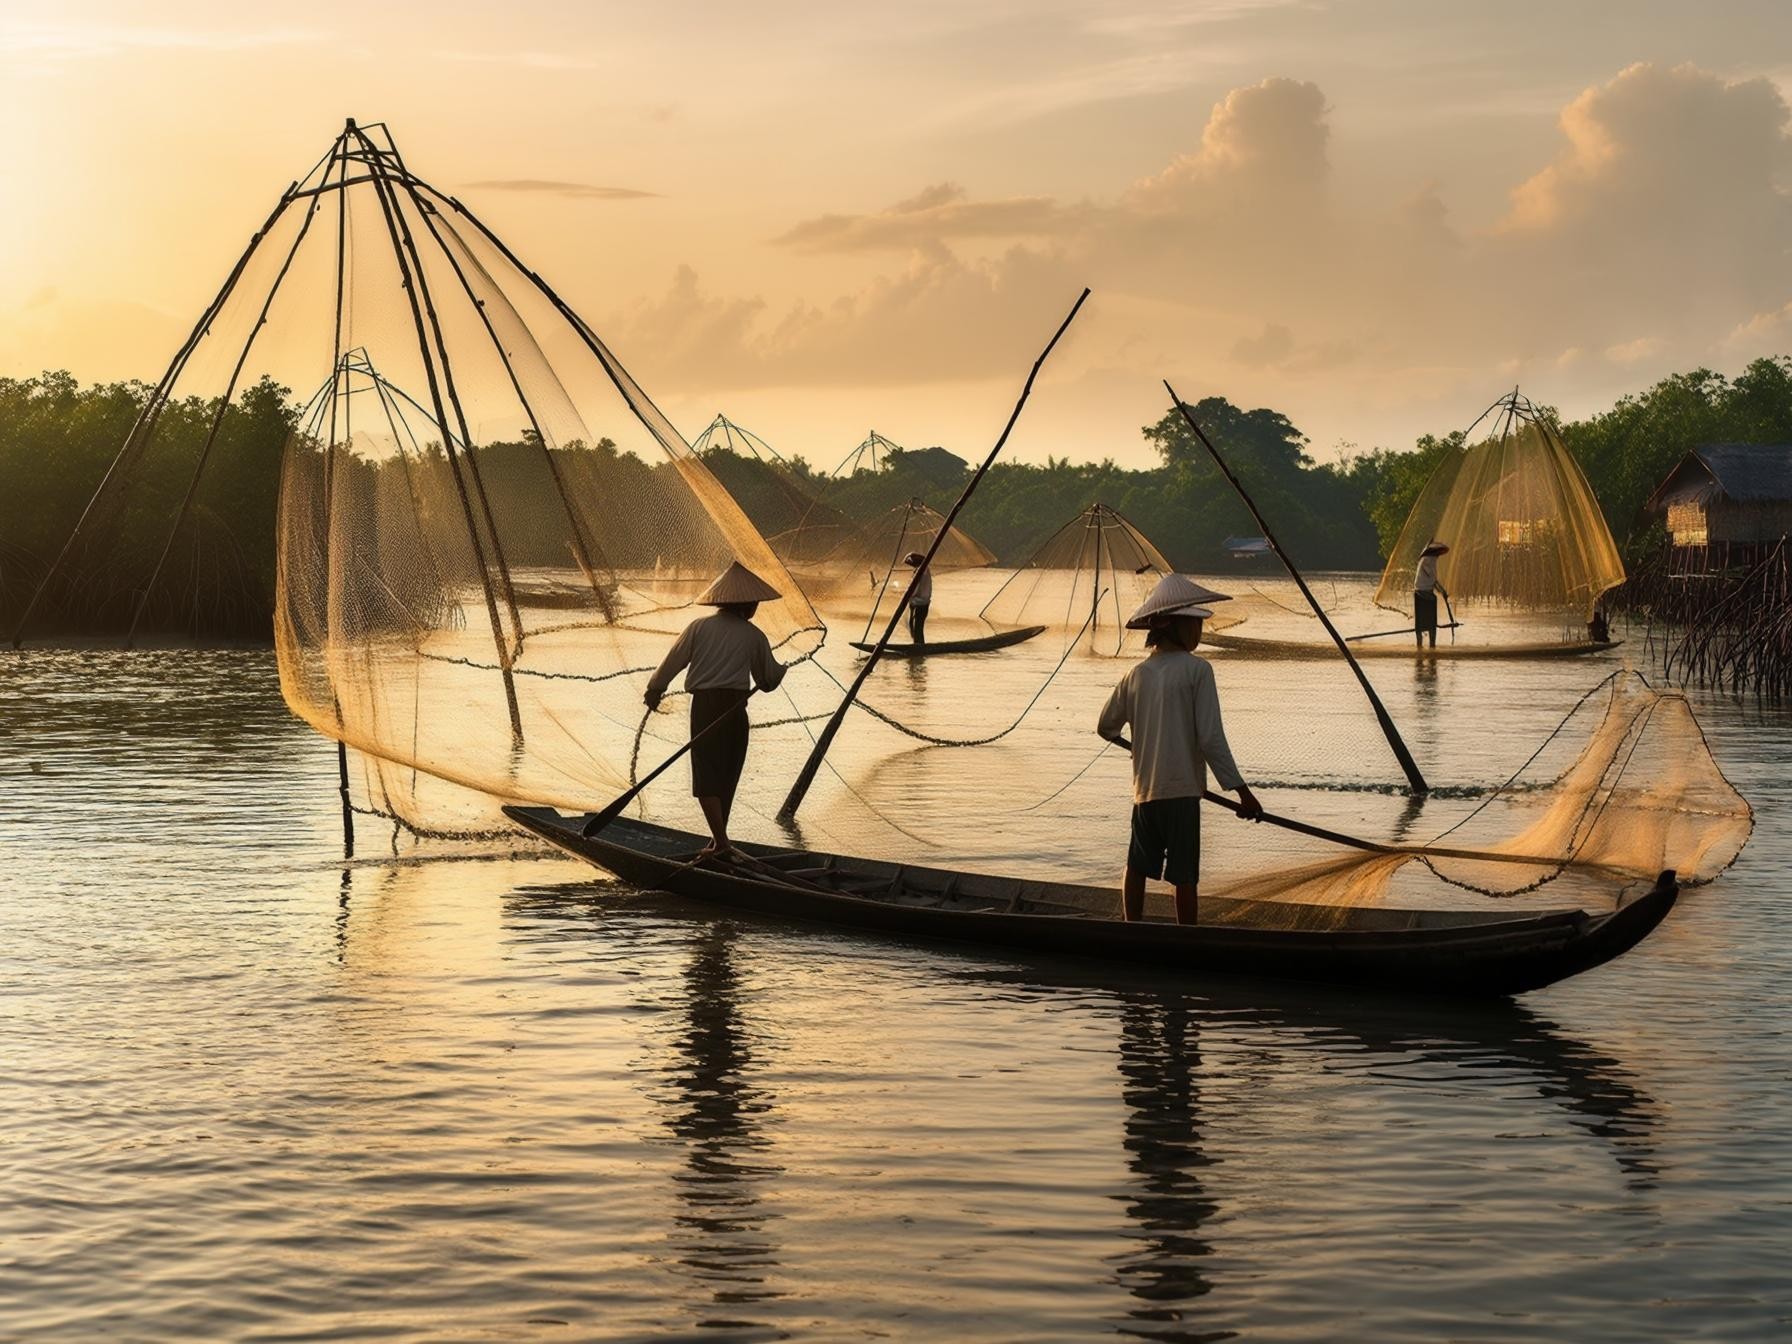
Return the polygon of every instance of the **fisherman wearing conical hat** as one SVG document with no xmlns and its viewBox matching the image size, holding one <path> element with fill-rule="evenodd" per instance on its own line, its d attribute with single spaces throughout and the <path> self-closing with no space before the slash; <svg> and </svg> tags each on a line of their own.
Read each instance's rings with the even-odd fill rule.
<svg viewBox="0 0 1792 1344">
<path fill-rule="evenodd" d="M 1122 730 L 1130 725 L 1134 791 L 1130 842 L 1123 880 L 1123 919 L 1142 919 L 1146 880 L 1163 879 L 1174 885 L 1177 923 L 1196 923 L 1200 844 L 1200 802 L 1210 766 L 1220 785 L 1240 794 L 1240 817 L 1256 821 L 1263 809 L 1238 771 L 1224 733 L 1213 671 L 1206 660 L 1194 655 L 1211 602 L 1230 599 L 1174 572 L 1164 577 L 1127 623 L 1128 629 L 1147 629 L 1150 654 L 1124 674 L 1100 714 L 1097 732 L 1109 741 L 1122 741 Z"/>
<path fill-rule="evenodd" d="M 759 602 L 778 598 L 778 591 L 736 561 L 696 601 L 719 609 L 716 613 L 691 622 L 679 636 L 648 683 L 644 698 L 650 710 L 656 710 L 676 674 L 686 670 L 685 687 L 691 697 L 690 730 L 694 743 L 690 751 L 692 787 L 713 836 L 703 854 L 732 854 L 727 828 L 733 800 L 744 767 L 750 732 L 746 705 L 754 687 L 769 691 L 779 686 L 787 670 L 774 656 L 767 635 L 751 622 Z"/>
<path fill-rule="evenodd" d="M 916 571 L 909 584 L 909 624 L 912 642 L 918 647 L 925 644 L 925 627 L 930 607 L 933 588 L 933 580 L 930 567 L 925 563 L 926 557 L 922 552 L 911 551 L 904 558 L 904 563 Z"/>
<path fill-rule="evenodd" d="M 1434 540 L 1423 548 L 1415 569 L 1413 600 L 1414 604 L 1415 638 L 1418 647 L 1423 648 L 1428 633 L 1431 647 L 1435 648 L 1437 639 L 1437 594 L 1442 591 L 1447 601 L 1449 595 L 1437 578 L 1438 558 L 1450 550 L 1447 544 Z"/>
</svg>

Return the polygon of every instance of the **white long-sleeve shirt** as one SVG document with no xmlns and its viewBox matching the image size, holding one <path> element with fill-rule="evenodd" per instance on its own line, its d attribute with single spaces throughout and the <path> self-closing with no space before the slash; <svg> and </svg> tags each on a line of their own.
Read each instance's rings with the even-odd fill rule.
<svg viewBox="0 0 1792 1344">
<path fill-rule="evenodd" d="M 648 689 L 662 695 L 679 672 L 689 668 L 685 681 L 686 691 L 714 689 L 750 690 L 756 683 L 762 690 L 776 689 L 788 669 L 774 658 L 767 635 L 747 618 L 720 611 L 692 622 L 680 634 L 649 681 Z"/>
<path fill-rule="evenodd" d="M 908 585 L 911 605 L 930 605 L 933 589 L 933 580 L 930 567 L 924 567 L 912 576 Z"/>
<path fill-rule="evenodd" d="M 1413 587 L 1414 592 L 1425 593 L 1433 592 L 1439 587 L 1437 573 L 1438 555 L 1425 555 L 1420 558 L 1416 566 Z"/>
<path fill-rule="evenodd" d="M 1134 666 L 1120 680 L 1101 712 L 1097 732 L 1111 740 L 1131 725 L 1134 802 L 1141 803 L 1163 798 L 1198 797 L 1205 790 L 1209 765 L 1222 788 L 1236 790 L 1244 784 L 1225 737 L 1213 670 L 1207 661 L 1181 649 L 1160 647 Z"/>
</svg>

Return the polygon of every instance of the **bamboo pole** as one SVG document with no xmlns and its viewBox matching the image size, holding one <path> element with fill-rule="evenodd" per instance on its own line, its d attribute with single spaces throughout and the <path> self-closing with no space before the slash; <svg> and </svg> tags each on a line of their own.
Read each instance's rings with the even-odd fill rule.
<svg viewBox="0 0 1792 1344">
<path fill-rule="evenodd" d="M 388 199 L 388 184 L 383 180 L 387 169 L 369 140 L 355 132 L 375 165 L 375 190 L 400 271 L 401 281 L 409 306 L 435 414 L 435 422 L 443 437 L 443 446 L 456 487 L 480 578 L 507 700 L 513 743 L 521 745 L 523 733 L 509 645 L 504 634 L 489 566 L 466 483 L 458 467 L 457 455 L 441 393 L 418 292 L 394 217 L 396 198 Z"/>
<path fill-rule="evenodd" d="M 1429 792 L 1429 787 L 1388 712 L 1345 641 L 1311 591 L 1299 570 L 1274 535 L 1267 521 L 1235 474 L 1195 420 L 1189 408 L 1165 379 L 1164 385 L 1178 411 L 1254 517 L 1268 543 L 1282 561 L 1326 631 L 1345 659 L 1367 698 L 1413 792 L 1422 794 Z"/>
<path fill-rule="evenodd" d="M 908 605 L 912 588 L 904 589 L 882 634 L 869 653 L 843 699 L 819 737 L 776 817 L 785 823 L 793 820 L 824 758 L 856 697 L 895 631 Z M 1091 292 L 1084 288 L 1069 312 L 1031 368 L 1018 399 L 996 443 L 971 478 L 940 527 L 916 572 L 927 570 L 956 519 L 1006 443 L 1024 407 L 1043 364 L 1078 313 Z"/>
</svg>

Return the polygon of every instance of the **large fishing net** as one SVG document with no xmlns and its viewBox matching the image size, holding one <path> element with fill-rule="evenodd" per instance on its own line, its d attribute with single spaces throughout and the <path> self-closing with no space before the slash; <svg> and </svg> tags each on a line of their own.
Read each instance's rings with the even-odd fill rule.
<svg viewBox="0 0 1792 1344">
<path fill-rule="evenodd" d="M 1416 499 L 1385 568 L 1375 601 L 1390 610 L 1409 611 L 1415 570 L 1425 545 L 1438 540 L 1450 547 L 1438 564 L 1438 579 L 1454 601 L 1501 603 L 1523 608 L 1577 612 L 1584 621 L 1604 593 L 1624 580 L 1622 561 L 1593 491 L 1551 419 L 1514 391 L 1490 409 L 1492 431 L 1461 450 L 1450 449 Z"/>
<path fill-rule="evenodd" d="M 999 628 L 1042 626 L 1060 632 L 1065 640 L 1079 639 L 1092 652 L 1113 655 L 1143 647 L 1144 633 L 1126 630 L 1125 621 L 1171 567 L 1156 546 L 1118 511 L 1097 501 L 1054 533 L 1006 582 L 982 609 L 982 619 Z"/>
<path fill-rule="evenodd" d="M 784 659 L 801 658 L 818 645 L 822 624 L 761 534 L 600 339 L 461 204 L 410 173 L 384 128 L 350 126 L 313 171 L 288 190 L 157 389 L 100 494 L 103 501 L 141 509 L 144 482 L 172 476 L 199 484 L 232 449 L 231 428 L 245 416 L 237 390 L 264 376 L 307 396 L 286 441 L 280 488 L 275 636 L 284 695 L 295 714 L 356 750 L 363 803 L 436 830 L 494 825 L 490 796 L 582 803 L 627 787 L 637 747 L 640 684 L 674 634 L 696 614 L 692 599 L 734 558 L 783 592 L 757 616 Z M 191 515 L 161 490 L 149 502 L 167 506 L 170 553 L 181 554 Z M 168 414 L 194 398 L 215 412 L 211 435 L 169 434 L 193 417 Z M 142 576 L 149 591 L 180 577 L 166 569 Z"/>
</svg>

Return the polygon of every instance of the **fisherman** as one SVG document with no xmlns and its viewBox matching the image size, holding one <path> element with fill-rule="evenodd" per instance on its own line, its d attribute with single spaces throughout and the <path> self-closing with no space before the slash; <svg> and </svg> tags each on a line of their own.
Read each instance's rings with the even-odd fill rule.
<svg viewBox="0 0 1792 1344">
<path fill-rule="evenodd" d="M 909 583 L 909 603 L 908 614 L 911 639 L 917 647 L 925 643 L 925 627 L 930 607 L 934 580 L 923 553 L 911 551 L 904 558 L 904 563 L 916 571 Z"/>
<path fill-rule="evenodd" d="M 1238 771 L 1224 733 L 1213 671 L 1208 661 L 1193 654 L 1200 642 L 1203 621 L 1213 615 L 1207 604 L 1228 598 L 1174 572 L 1163 578 L 1127 623 L 1127 628 L 1148 630 L 1149 656 L 1127 670 L 1101 711 L 1097 732 L 1109 741 L 1122 742 L 1121 729 L 1132 726 L 1133 801 L 1131 835 L 1123 882 L 1123 918 L 1132 922 L 1143 918 L 1146 880 L 1162 878 L 1174 886 L 1177 923 L 1196 923 L 1200 844 L 1200 804 L 1210 765 L 1220 785 L 1240 794 L 1239 817 L 1259 820 L 1263 809 Z"/>
<path fill-rule="evenodd" d="M 684 684 L 691 697 L 690 718 L 692 787 L 713 837 L 701 854 L 728 858 L 735 854 L 728 836 L 728 820 L 748 749 L 749 719 L 746 706 L 754 687 L 770 692 L 780 684 L 788 669 L 774 657 L 768 637 L 752 621 L 759 602 L 779 598 L 778 591 L 736 560 L 696 601 L 719 611 L 690 623 L 681 633 L 648 683 L 644 697 L 649 710 L 657 710 L 673 678 L 688 667 Z"/>
<path fill-rule="evenodd" d="M 1415 570 L 1413 597 L 1416 645 L 1422 649 L 1428 633 L 1431 647 L 1435 648 L 1437 640 L 1437 594 L 1441 592 L 1447 601 L 1449 596 L 1438 579 L 1437 570 L 1438 558 L 1450 550 L 1447 544 L 1434 540 L 1422 550 Z"/>
</svg>

